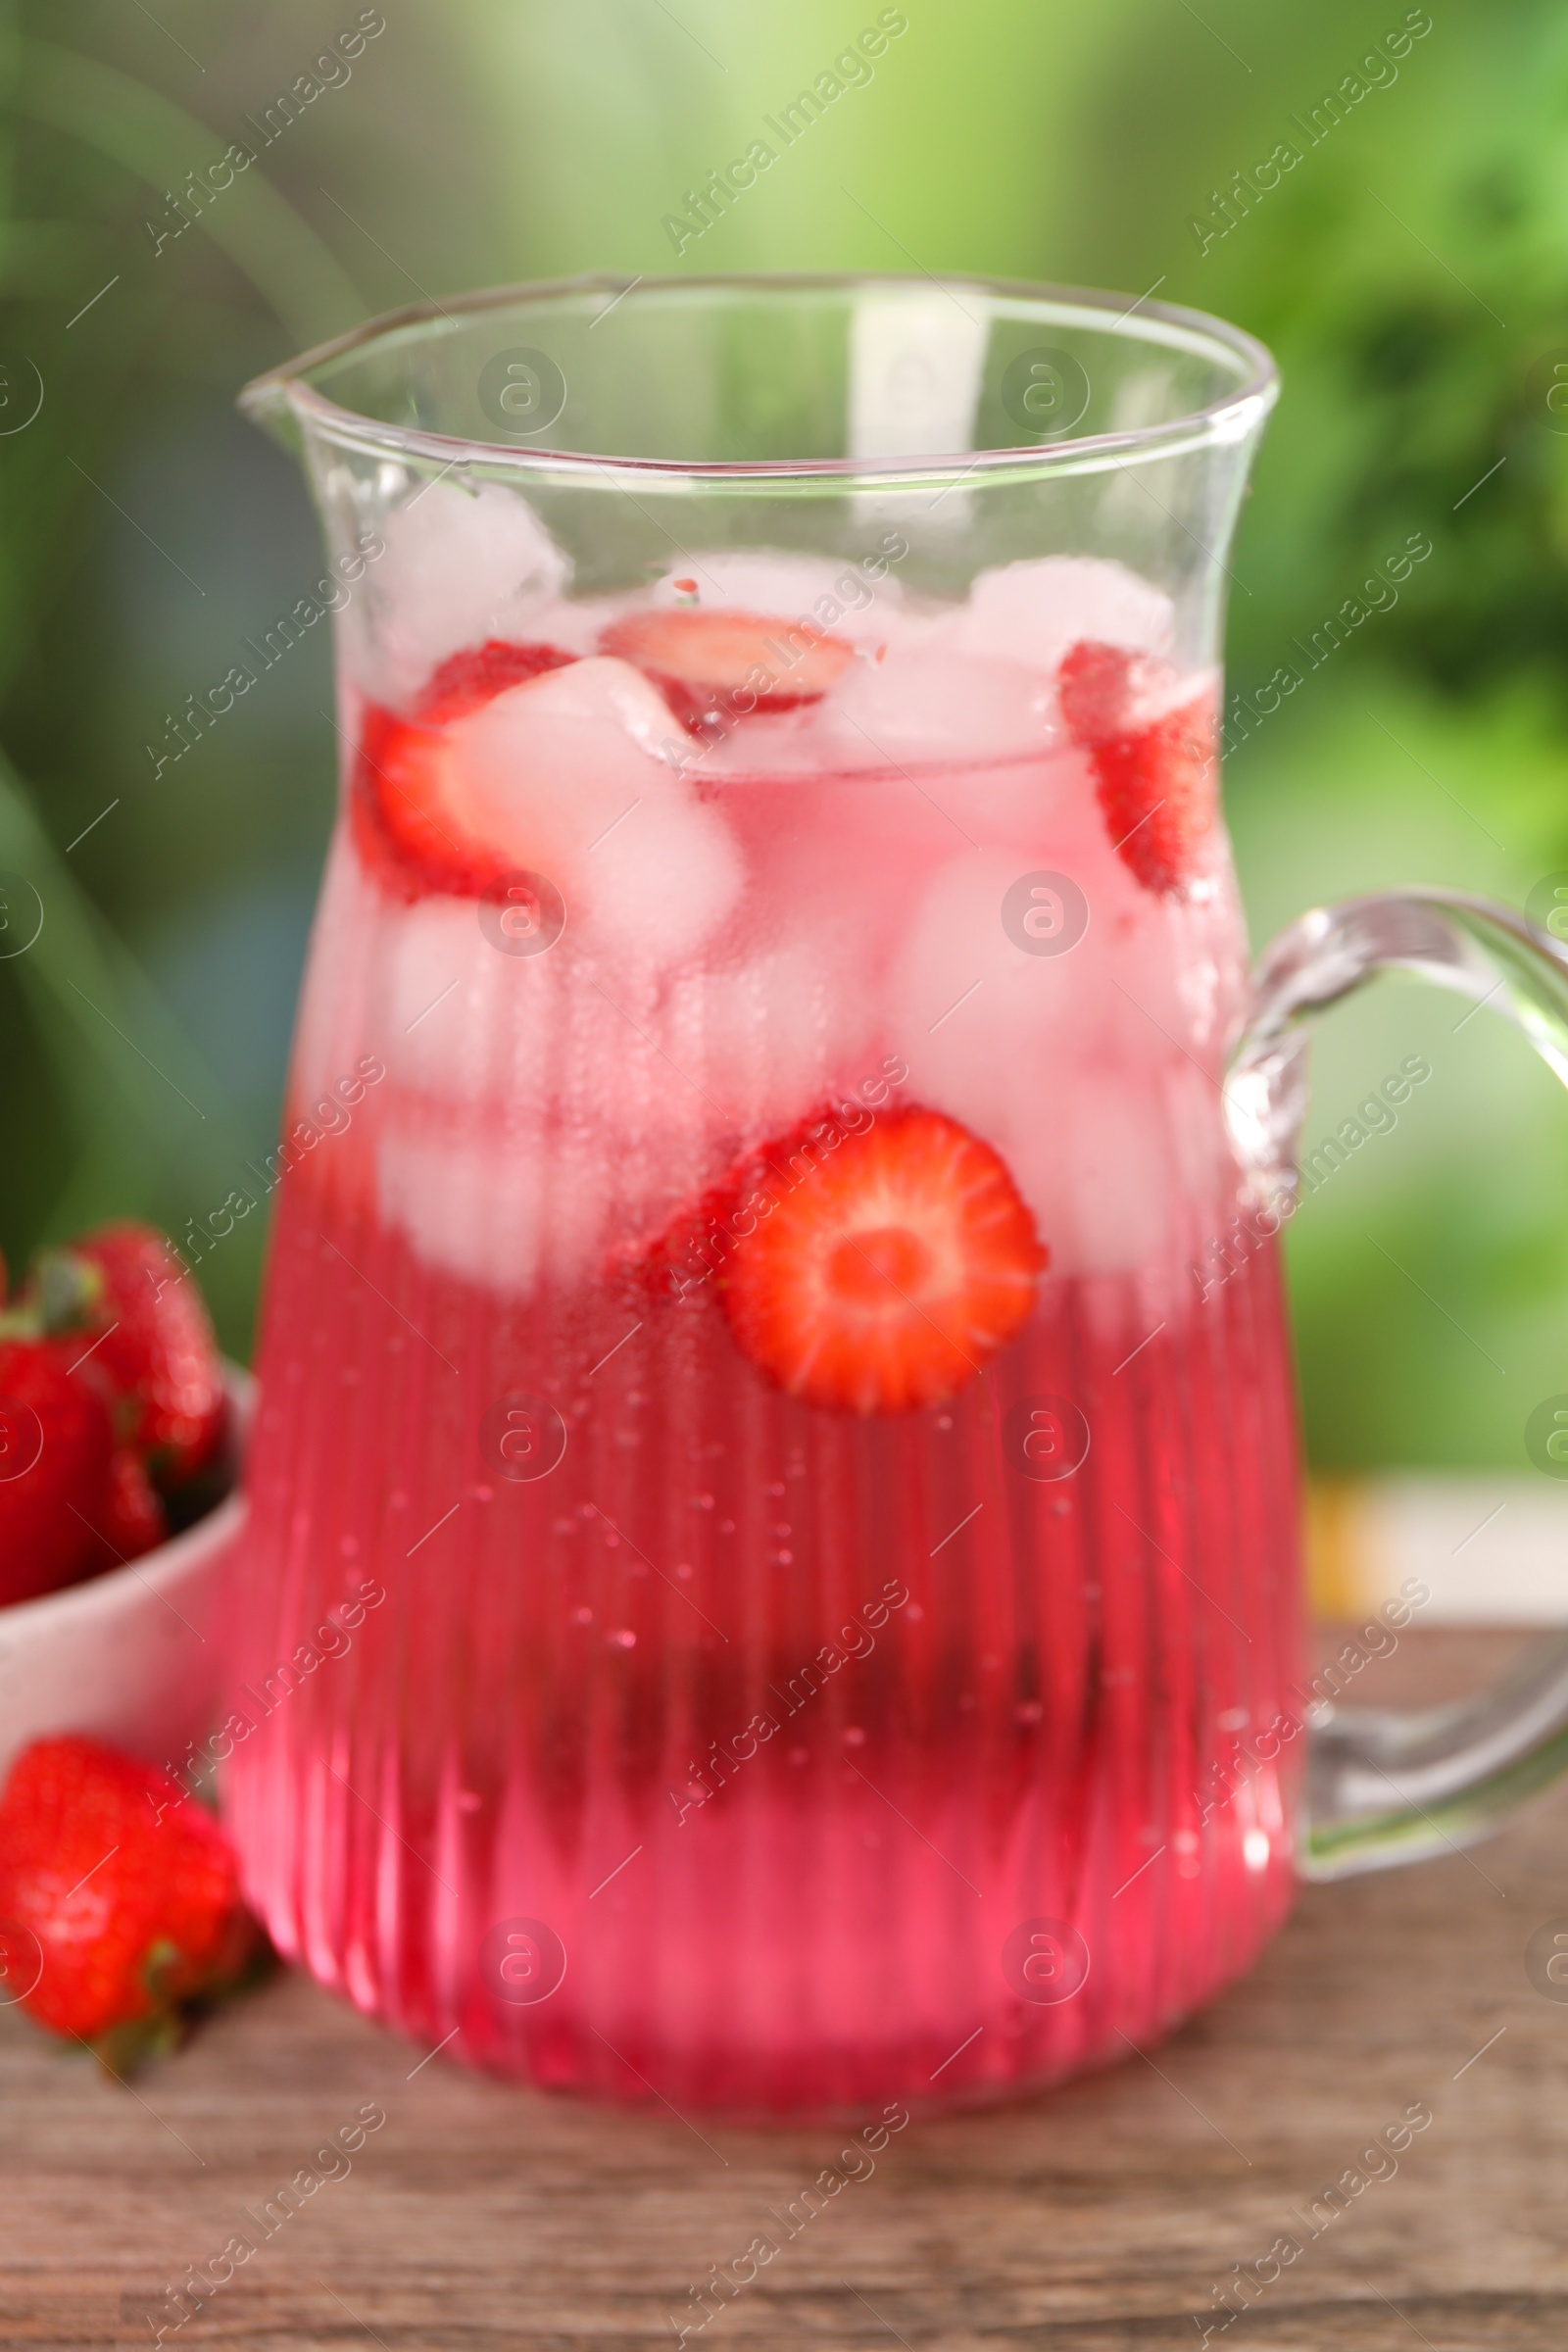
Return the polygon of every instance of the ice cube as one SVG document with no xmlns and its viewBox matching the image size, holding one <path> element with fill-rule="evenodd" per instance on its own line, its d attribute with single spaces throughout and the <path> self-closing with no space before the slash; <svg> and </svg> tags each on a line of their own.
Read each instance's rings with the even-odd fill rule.
<svg viewBox="0 0 1568 2352">
<path fill-rule="evenodd" d="M 1026 757 L 1052 747 L 1059 732 L 1051 681 L 1014 662 L 936 647 L 918 650 L 894 647 L 880 660 L 858 661 L 840 674 L 815 715 L 818 728 L 846 751 L 853 765 L 965 761 L 980 764 Z"/>
<path fill-rule="evenodd" d="M 1039 1102 L 1017 1118 L 1004 1153 L 1017 1186 L 1032 1207 L 1054 1273 L 1086 1277 L 1143 1272 L 1171 1273 L 1168 1260 L 1176 1201 L 1168 1124 L 1162 1093 L 1122 1072 L 1077 1066 L 1058 1085 L 1049 1116 Z"/>
<path fill-rule="evenodd" d="M 397 1084 L 437 1097 L 531 1105 L 546 1094 L 563 1015 L 561 1002 L 567 952 L 562 943 L 536 956 L 514 956 L 497 943 L 503 935 L 484 927 L 475 902 L 436 895 L 396 912 L 385 928 L 377 988 L 379 1051 Z"/>
<path fill-rule="evenodd" d="M 830 1096 L 856 1089 L 878 1065 L 873 1047 L 881 1011 L 866 973 L 841 941 L 822 931 L 796 936 L 734 966 L 695 972 L 676 980 L 669 992 L 663 1031 L 670 1059 L 699 1082 L 705 1100 L 724 1127 L 748 1144 L 759 1143 L 798 1122 Z"/>
<path fill-rule="evenodd" d="M 679 1079 L 649 1044 L 629 1033 L 613 1054 L 573 1054 L 573 1014 L 594 1009 L 586 996 L 569 995 L 564 1002 L 552 1094 L 543 1101 L 438 1102 L 427 1097 L 404 1096 L 376 1151 L 380 1209 L 427 1262 L 488 1287 L 524 1297 L 546 1281 L 566 1286 L 596 1277 L 613 1252 L 662 1229 L 678 1203 L 697 1196 L 722 1172 L 723 1159 L 699 1100 L 690 1111 Z"/>
<path fill-rule="evenodd" d="M 1097 871 L 1086 862 L 1089 928 L 1064 954 L 1034 955 L 1004 925 L 1004 903 L 1019 878 L 1017 858 L 989 849 L 956 858 L 932 881 L 890 971 L 886 998 L 888 1041 L 909 1066 L 908 1096 L 960 1121 L 1001 1153 L 1033 1212 L 1057 1271 L 1122 1271 L 1144 1264 L 1168 1231 L 1169 1160 L 1161 1093 L 1168 1071 L 1187 1062 L 1172 971 L 1173 938 L 1162 907 L 1107 862 Z"/>
<path fill-rule="evenodd" d="M 716 808 L 701 801 L 677 762 L 691 748 L 658 694 L 632 666 L 612 658 L 594 658 L 512 688 L 451 729 L 450 741 L 465 815 L 479 836 L 553 882 L 566 904 L 566 920 L 580 943 L 604 953 L 664 966 L 692 954 L 725 920 L 741 891 L 745 868 L 735 839 Z"/>
<path fill-rule="evenodd" d="M 885 569 L 891 553 L 879 535 L 863 558 L 831 558 L 770 550 L 706 551 L 685 560 L 655 586 L 652 602 L 661 607 L 691 604 L 693 587 L 698 608 L 733 607 L 762 615 L 803 621 L 855 642 L 880 642 L 902 598 L 902 584 Z M 881 576 L 872 576 L 867 565 L 882 564 Z"/>
<path fill-rule="evenodd" d="M 494 637 L 526 639 L 538 633 L 538 612 L 560 595 L 569 576 L 569 563 L 521 495 L 497 483 L 486 483 L 474 490 L 439 478 L 425 484 L 380 524 L 385 551 L 369 564 L 341 620 L 350 672 L 366 692 L 381 702 L 403 702 L 447 656 Z"/>
<path fill-rule="evenodd" d="M 375 1002 L 375 956 L 386 909 L 384 901 L 366 875 L 343 830 L 337 831 L 329 853 L 315 919 L 290 1065 L 290 1096 L 315 1102 L 352 1072 L 375 1031 L 370 1015 Z"/>
<path fill-rule="evenodd" d="M 602 1187 L 593 1186 L 591 1170 L 581 1170 L 589 1189 L 574 1196 L 554 1182 L 550 1145 L 540 1131 L 497 1140 L 425 1121 L 397 1123 L 380 1138 L 377 1155 L 378 1198 L 384 1221 L 404 1234 L 426 1263 L 485 1287 L 524 1296 L 534 1289 L 545 1253 L 564 1280 L 587 1270 L 603 1229 Z"/>
<path fill-rule="evenodd" d="M 979 573 L 973 582 L 967 603 L 943 621 L 943 639 L 957 650 L 1022 663 L 1038 670 L 1054 671 L 1071 644 L 1091 638 L 1152 654 L 1169 654 L 1175 633 L 1172 600 L 1121 563 L 1096 558 L 1055 556 L 1024 560 Z"/>
</svg>

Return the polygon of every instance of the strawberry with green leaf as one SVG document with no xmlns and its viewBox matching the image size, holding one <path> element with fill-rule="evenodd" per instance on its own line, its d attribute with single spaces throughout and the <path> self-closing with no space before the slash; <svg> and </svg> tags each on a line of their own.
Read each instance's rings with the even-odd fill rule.
<svg viewBox="0 0 1568 2352">
<path fill-rule="evenodd" d="M 74 1736 L 37 1740 L 15 1760 L 0 1798 L 0 1940 L 21 2005 L 40 2026 L 88 2044 L 113 2072 L 179 2043 L 195 2005 L 236 1988 L 254 1970 L 260 1935 L 242 1903 L 235 1858 L 215 1817 L 163 1775 L 93 1740 Z"/>
</svg>

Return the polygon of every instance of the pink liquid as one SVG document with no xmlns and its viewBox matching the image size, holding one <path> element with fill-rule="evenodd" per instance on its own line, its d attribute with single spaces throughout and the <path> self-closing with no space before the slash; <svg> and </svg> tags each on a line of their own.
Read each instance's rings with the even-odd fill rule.
<svg viewBox="0 0 1568 2352">
<path fill-rule="evenodd" d="M 443 938 L 472 989 L 446 1045 L 412 1004 L 441 986 L 441 962 L 401 1005 L 383 958 L 422 915 L 379 900 L 340 841 L 314 955 L 291 1116 L 368 1051 L 391 1065 L 282 1185 L 261 1357 L 239 1706 L 255 1721 L 227 1765 L 227 1802 L 255 1898 L 282 1950 L 428 2047 L 562 2090 L 758 2114 L 975 2103 L 1053 2081 L 1162 2034 L 1250 1963 L 1289 1904 L 1296 1740 L 1215 1805 L 1214 1771 L 1293 1701 L 1299 1631 L 1294 1413 L 1276 1261 L 1266 1250 L 1203 1299 L 1188 1269 L 1229 1215 L 1235 1178 L 1190 1132 L 1218 1136 L 1213 1092 L 1225 985 L 1147 1010 L 1157 956 L 1221 967 L 1240 943 L 1227 894 L 1196 919 L 1170 916 L 1118 866 L 1091 808 L 1003 840 L 1011 870 L 1071 864 L 1096 909 L 1075 984 L 1103 1025 L 1075 1025 L 1072 1065 L 1018 1064 L 1016 1120 L 1056 1133 L 1126 1104 L 1127 1167 L 1171 1213 L 1134 1263 L 1096 1264 L 1091 1183 L 1054 1251 L 1025 1331 L 944 1407 L 866 1419 L 791 1402 L 740 1355 L 708 1284 L 677 1303 L 580 1244 L 581 1188 L 563 1174 L 543 1201 L 540 1262 L 502 1224 L 509 1193 L 465 1185 L 475 1154 L 564 1152 L 575 1021 L 595 982 L 622 1007 L 635 983 L 612 956 L 499 958 L 466 908 Z M 807 909 L 882 971 L 922 889 L 937 887 L 963 845 L 897 785 L 818 778 L 720 794 L 755 875 L 735 938 L 789 937 L 777 907 Z M 644 1239 L 724 1164 L 746 1120 L 705 1143 L 700 1110 L 659 1121 L 678 1083 L 642 1055 L 643 1125 L 599 1154 L 645 1200 Z M 548 966 L 554 1059 L 529 1098 L 506 1060 Z M 398 1135 L 440 1147 L 434 1208 L 385 1175 Z M 903 1051 L 906 1034 L 877 1021 L 844 1048 L 846 1079 Z M 710 1102 L 722 1063 L 712 1022 L 677 1057 Z M 987 780 L 956 774 L 932 786 L 976 828 Z M 904 1099 L 930 1099 L 942 1020 L 926 1045 Z M 1063 761 L 1038 769 L 1043 808 L 1059 803 Z M 296 1652 L 345 1600 L 347 1628 Z"/>
</svg>

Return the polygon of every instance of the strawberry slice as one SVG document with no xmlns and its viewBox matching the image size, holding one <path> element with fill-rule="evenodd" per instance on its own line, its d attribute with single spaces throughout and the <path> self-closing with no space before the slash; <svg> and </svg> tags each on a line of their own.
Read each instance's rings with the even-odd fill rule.
<svg viewBox="0 0 1568 2352">
<path fill-rule="evenodd" d="M 910 1105 L 879 1114 L 870 1127 L 847 1135 L 835 1118 L 817 1119 L 768 1147 L 742 1172 L 734 1191 L 751 1213 L 727 1221 L 737 1238 L 715 1277 L 731 1332 L 744 1353 L 790 1395 L 826 1409 L 864 1414 L 912 1411 L 940 1402 L 969 1381 L 1027 1322 L 1048 1253 L 1002 1159 L 962 1126 L 936 1111 Z"/>
<path fill-rule="evenodd" d="M 782 712 L 819 700 L 855 656 L 853 646 L 802 620 L 789 620 L 729 609 L 642 610 L 604 631 L 599 649 L 635 664 L 662 692 L 676 717 L 694 734 L 721 732 L 743 715 Z"/>
<path fill-rule="evenodd" d="M 1119 855 L 1145 888 L 1163 896 L 1179 893 L 1192 878 L 1216 816 L 1216 730 L 1210 698 L 1203 695 L 1166 713 L 1137 734 L 1114 737 L 1095 750 L 1099 800 L 1108 830 Z"/>
<path fill-rule="evenodd" d="M 1174 674 L 1164 662 L 1106 644 L 1085 640 L 1068 649 L 1058 671 L 1058 701 L 1069 736 L 1089 753 L 1096 772 L 1097 796 L 1112 844 L 1144 888 L 1163 897 L 1179 892 L 1194 874 L 1217 814 L 1217 745 L 1212 696 L 1205 692 L 1158 711 L 1157 698 L 1169 694 Z M 1155 715 L 1146 715 L 1149 703 L 1156 703 Z"/>
<path fill-rule="evenodd" d="M 367 866 L 392 894 L 412 902 L 432 891 L 482 899 L 518 861 L 470 833 L 457 808 L 446 735 L 439 725 L 400 717 L 372 704 L 364 710 L 350 804 L 350 819 L 355 843 Z"/>
<path fill-rule="evenodd" d="M 1092 748 L 1123 731 L 1139 685 L 1148 668 L 1148 659 L 1122 647 L 1099 641 L 1080 641 L 1069 648 L 1060 662 L 1057 678 L 1057 696 L 1063 721 L 1073 742 Z"/>
<path fill-rule="evenodd" d="M 96 1532 L 108 1497 L 113 1436 L 108 1408 L 84 1377 L 73 1377 L 70 1367 L 85 1343 L 15 1338 L 0 1343 L 0 1605 L 28 1599 L 74 1582 L 98 1564 Z"/>
<path fill-rule="evenodd" d="M 423 720 L 440 725 L 476 709 L 506 689 L 574 662 L 579 657 L 545 643 L 518 643 L 491 639 L 479 648 L 458 652 L 437 668 L 416 700 L 416 712 Z"/>
<path fill-rule="evenodd" d="M 460 812 L 447 760 L 444 729 L 510 688 L 570 664 L 578 658 L 552 646 L 493 640 L 454 655 L 435 671 L 406 716 L 369 704 L 364 711 L 351 797 L 351 826 L 363 859 L 387 887 L 411 902 L 430 890 L 480 899 L 517 867 L 517 859 L 471 834 Z"/>
</svg>

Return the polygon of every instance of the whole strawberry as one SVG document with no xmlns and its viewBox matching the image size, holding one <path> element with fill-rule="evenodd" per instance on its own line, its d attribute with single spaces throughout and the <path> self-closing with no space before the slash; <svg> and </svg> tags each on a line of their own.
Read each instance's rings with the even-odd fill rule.
<svg viewBox="0 0 1568 2352">
<path fill-rule="evenodd" d="M 140 1455 L 127 1446 L 119 1446 L 112 1456 L 105 1502 L 96 1522 L 98 1544 L 92 1566 L 105 1569 L 129 1562 L 164 1542 L 170 1533 L 164 1502 L 150 1481 Z"/>
<path fill-rule="evenodd" d="M 156 1482 L 168 1488 L 181 1484 L 205 1466 L 220 1444 L 225 1412 L 221 1369 L 207 1309 L 196 1281 L 185 1273 L 166 1237 L 146 1225 L 124 1221 L 109 1224 L 68 1245 L 41 1252 L 30 1279 L 49 1331 L 79 1333 L 92 1347 L 90 1365 L 119 1400 L 119 1438 L 140 1454 Z"/>
<path fill-rule="evenodd" d="M 32 1982 L 16 1996 L 39 2025 L 89 2043 L 115 2069 L 153 2049 L 172 2047 L 181 2037 L 191 2002 L 234 1985 L 256 1946 L 256 1932 L 241 1904 L 235 1859 L 219 1824 L 194 1798 L 181 1798 L 166 1777 L 90 1740 L 73 1736 L 38 1740 L 16 1759 L 0 1798 L 0 1936 L 13 1971 Z"/>
<path fill-rule="evenodd" d="M 99 1564 L 100 1534 L 110 1496 L 113 1436 L 109 1412 L 100 1395 L 69 1366 L 79 1352 L 79 1343 L 27 1339 L 0 1339 L 0 1605 L 31 1598 L 72 1582 Z"/>
</svg>

